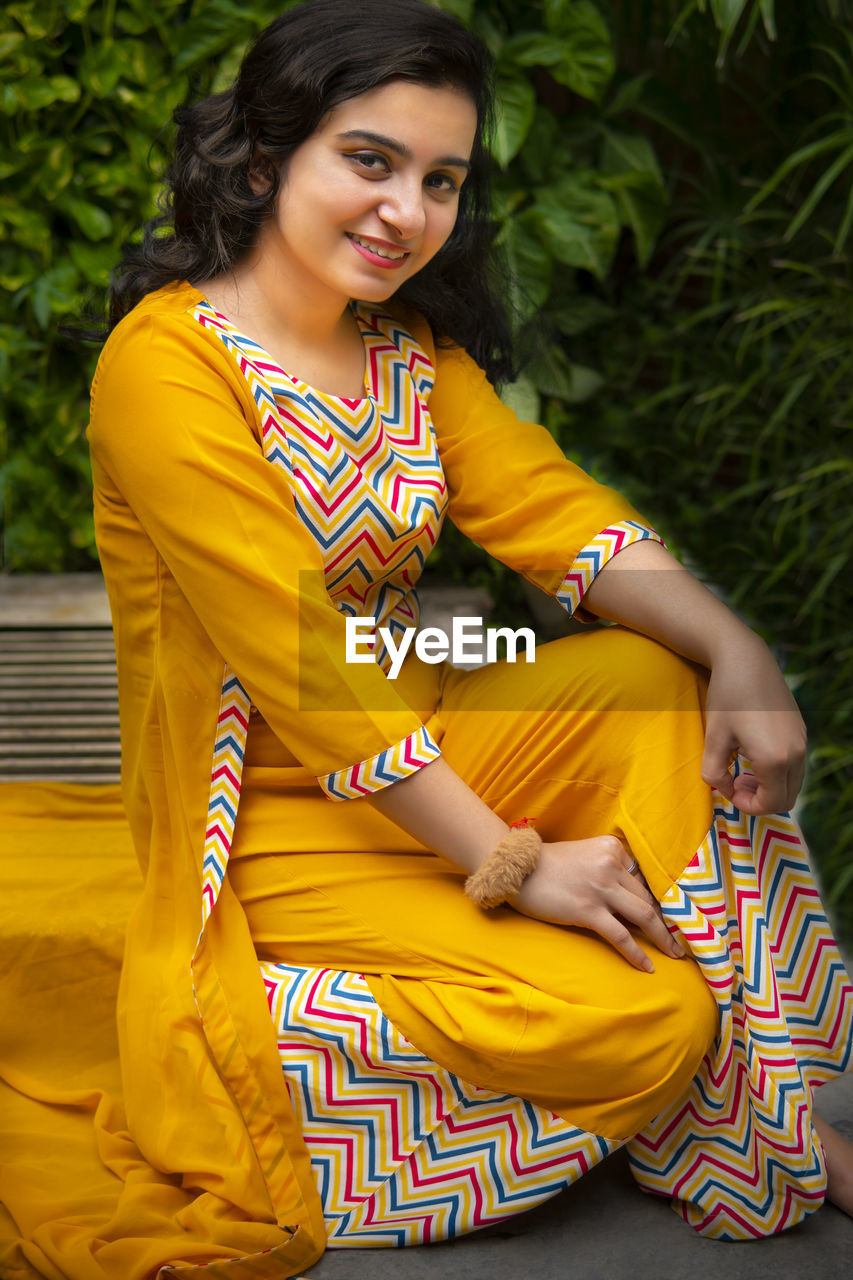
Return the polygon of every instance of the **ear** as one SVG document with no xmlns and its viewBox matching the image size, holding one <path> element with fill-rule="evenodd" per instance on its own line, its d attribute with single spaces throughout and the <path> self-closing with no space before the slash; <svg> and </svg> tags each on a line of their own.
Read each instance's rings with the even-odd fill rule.
<svg viewBox="0 0 853 1280">
<path fill-rule="evenodd" d="M 272 190 L 275 180 L 275 173 L 273 162 L 267 157 L 256 151 L 253 155 L 247 171 L 247 181 L 254 195 L 260 197 L 267 195 Z"/>
</svg>

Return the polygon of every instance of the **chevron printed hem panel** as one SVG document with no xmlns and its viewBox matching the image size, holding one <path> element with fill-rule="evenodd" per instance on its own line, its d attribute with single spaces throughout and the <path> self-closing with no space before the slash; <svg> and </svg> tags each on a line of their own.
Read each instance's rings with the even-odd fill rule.
<svg viewBox="0 0 853 1280">
<path fill-rule="evenodd" d="M 662 542 L 661 538 L 653 529 L 630 520 L 626 520 L 607 527 L 580 551 L 569 569 L 556 593 L 556 598 L 572 617 L 579 608 L 582 600 L 598 573 L 617 553 L 633 543 L 648 540 Z"/>
<path fill-rule="evenodd" d="M 826 1190 L 823 1154 L 811 1124 L 811 1090 L 851 1067 L 853 992 L 820 904 L 796 825 L 787 816 L 745 818 L 717 794 L 713 825 L 684 875 L 663 901 L 665 917 L 695 955 L 719 1004 L 721 1032 L 684 1097 L 627 1144 L 632 1172 L 643 1189 L 671 1198 L 673 1207 L 698 1233 L 722 1240 L 743 1240 L 780 1232 L 819 1208 Z M 330 1247 L 401 1246 L 451 1238 L 519 1213 L 558 1193 L 618 1146 L 520 1098 L 490 1092 L 464 1081 L 420 1054 L 387 1020 L 359 974 L 264 962 L 261 967 L 290 1096 L 299 1118 L 323 1203 Z"/>
</svg>

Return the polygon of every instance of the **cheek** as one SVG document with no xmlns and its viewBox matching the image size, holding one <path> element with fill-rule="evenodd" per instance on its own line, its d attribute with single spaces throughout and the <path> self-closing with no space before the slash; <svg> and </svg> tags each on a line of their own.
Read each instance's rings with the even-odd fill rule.
<svg viewBox="0 0 853 1280">
<path fill-rule="evenodd" d="M 454 204 L 445 206 L 440 206 L 433 222 L 433 236 L 436 246 L 436 251 L 448 240 L 453 231 L 456 224 L 458 212 L 458 205 Z"/>
</svg>

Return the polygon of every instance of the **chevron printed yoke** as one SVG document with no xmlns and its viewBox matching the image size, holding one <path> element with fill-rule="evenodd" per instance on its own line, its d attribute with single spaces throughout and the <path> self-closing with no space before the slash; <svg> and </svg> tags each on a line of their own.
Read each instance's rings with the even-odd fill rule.
<svg viewBox="0 0 853 1280">
<path fill-rule="evenodd" d="M 419 609 L 415 585 L 440 530 L 449 498 L 427 405 L 434 378 L 432 362 L 412 337 L 388 316 L 373 315 L 358 307 L 353 310 L 363 336 L 366 357 L 365 396 L 357 401 L 320 393 L 283 371 L 261 348 L 205 302 L 193 311 L 198 323 L 216 331 L 241 368 L 262 414 L 265 458 L 287 471 L 299 516 L 316 540 L 324 558 L 326 591 L 339 610 L 348 616 L 373 617 L 395 637 L 418 624 Z M 386 670 L 391 660 L 383 645 L 376 651 L 377 662 Z"/>
</svg>

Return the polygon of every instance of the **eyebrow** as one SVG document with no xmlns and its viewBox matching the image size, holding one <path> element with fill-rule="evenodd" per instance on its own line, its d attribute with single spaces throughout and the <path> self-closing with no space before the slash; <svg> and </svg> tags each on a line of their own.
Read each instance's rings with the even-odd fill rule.
<svg viewBox="0 0 853 1280">
<path fill-rule="evenodd" d="M 403 143 L 390 137 L 365 130 L 356 129 L 343 132 L 337 136 L 342 140 L 362 140 L 387 149 L 406 159 L 411 159 L 413 154 L 410 148 Z M 469 161 L 463 158 L 454 156 L 444 156 L 439 158 L 434 162 L 438 165 L 461 168 L 467 172 L 471 167 Z"/>
</svg>

